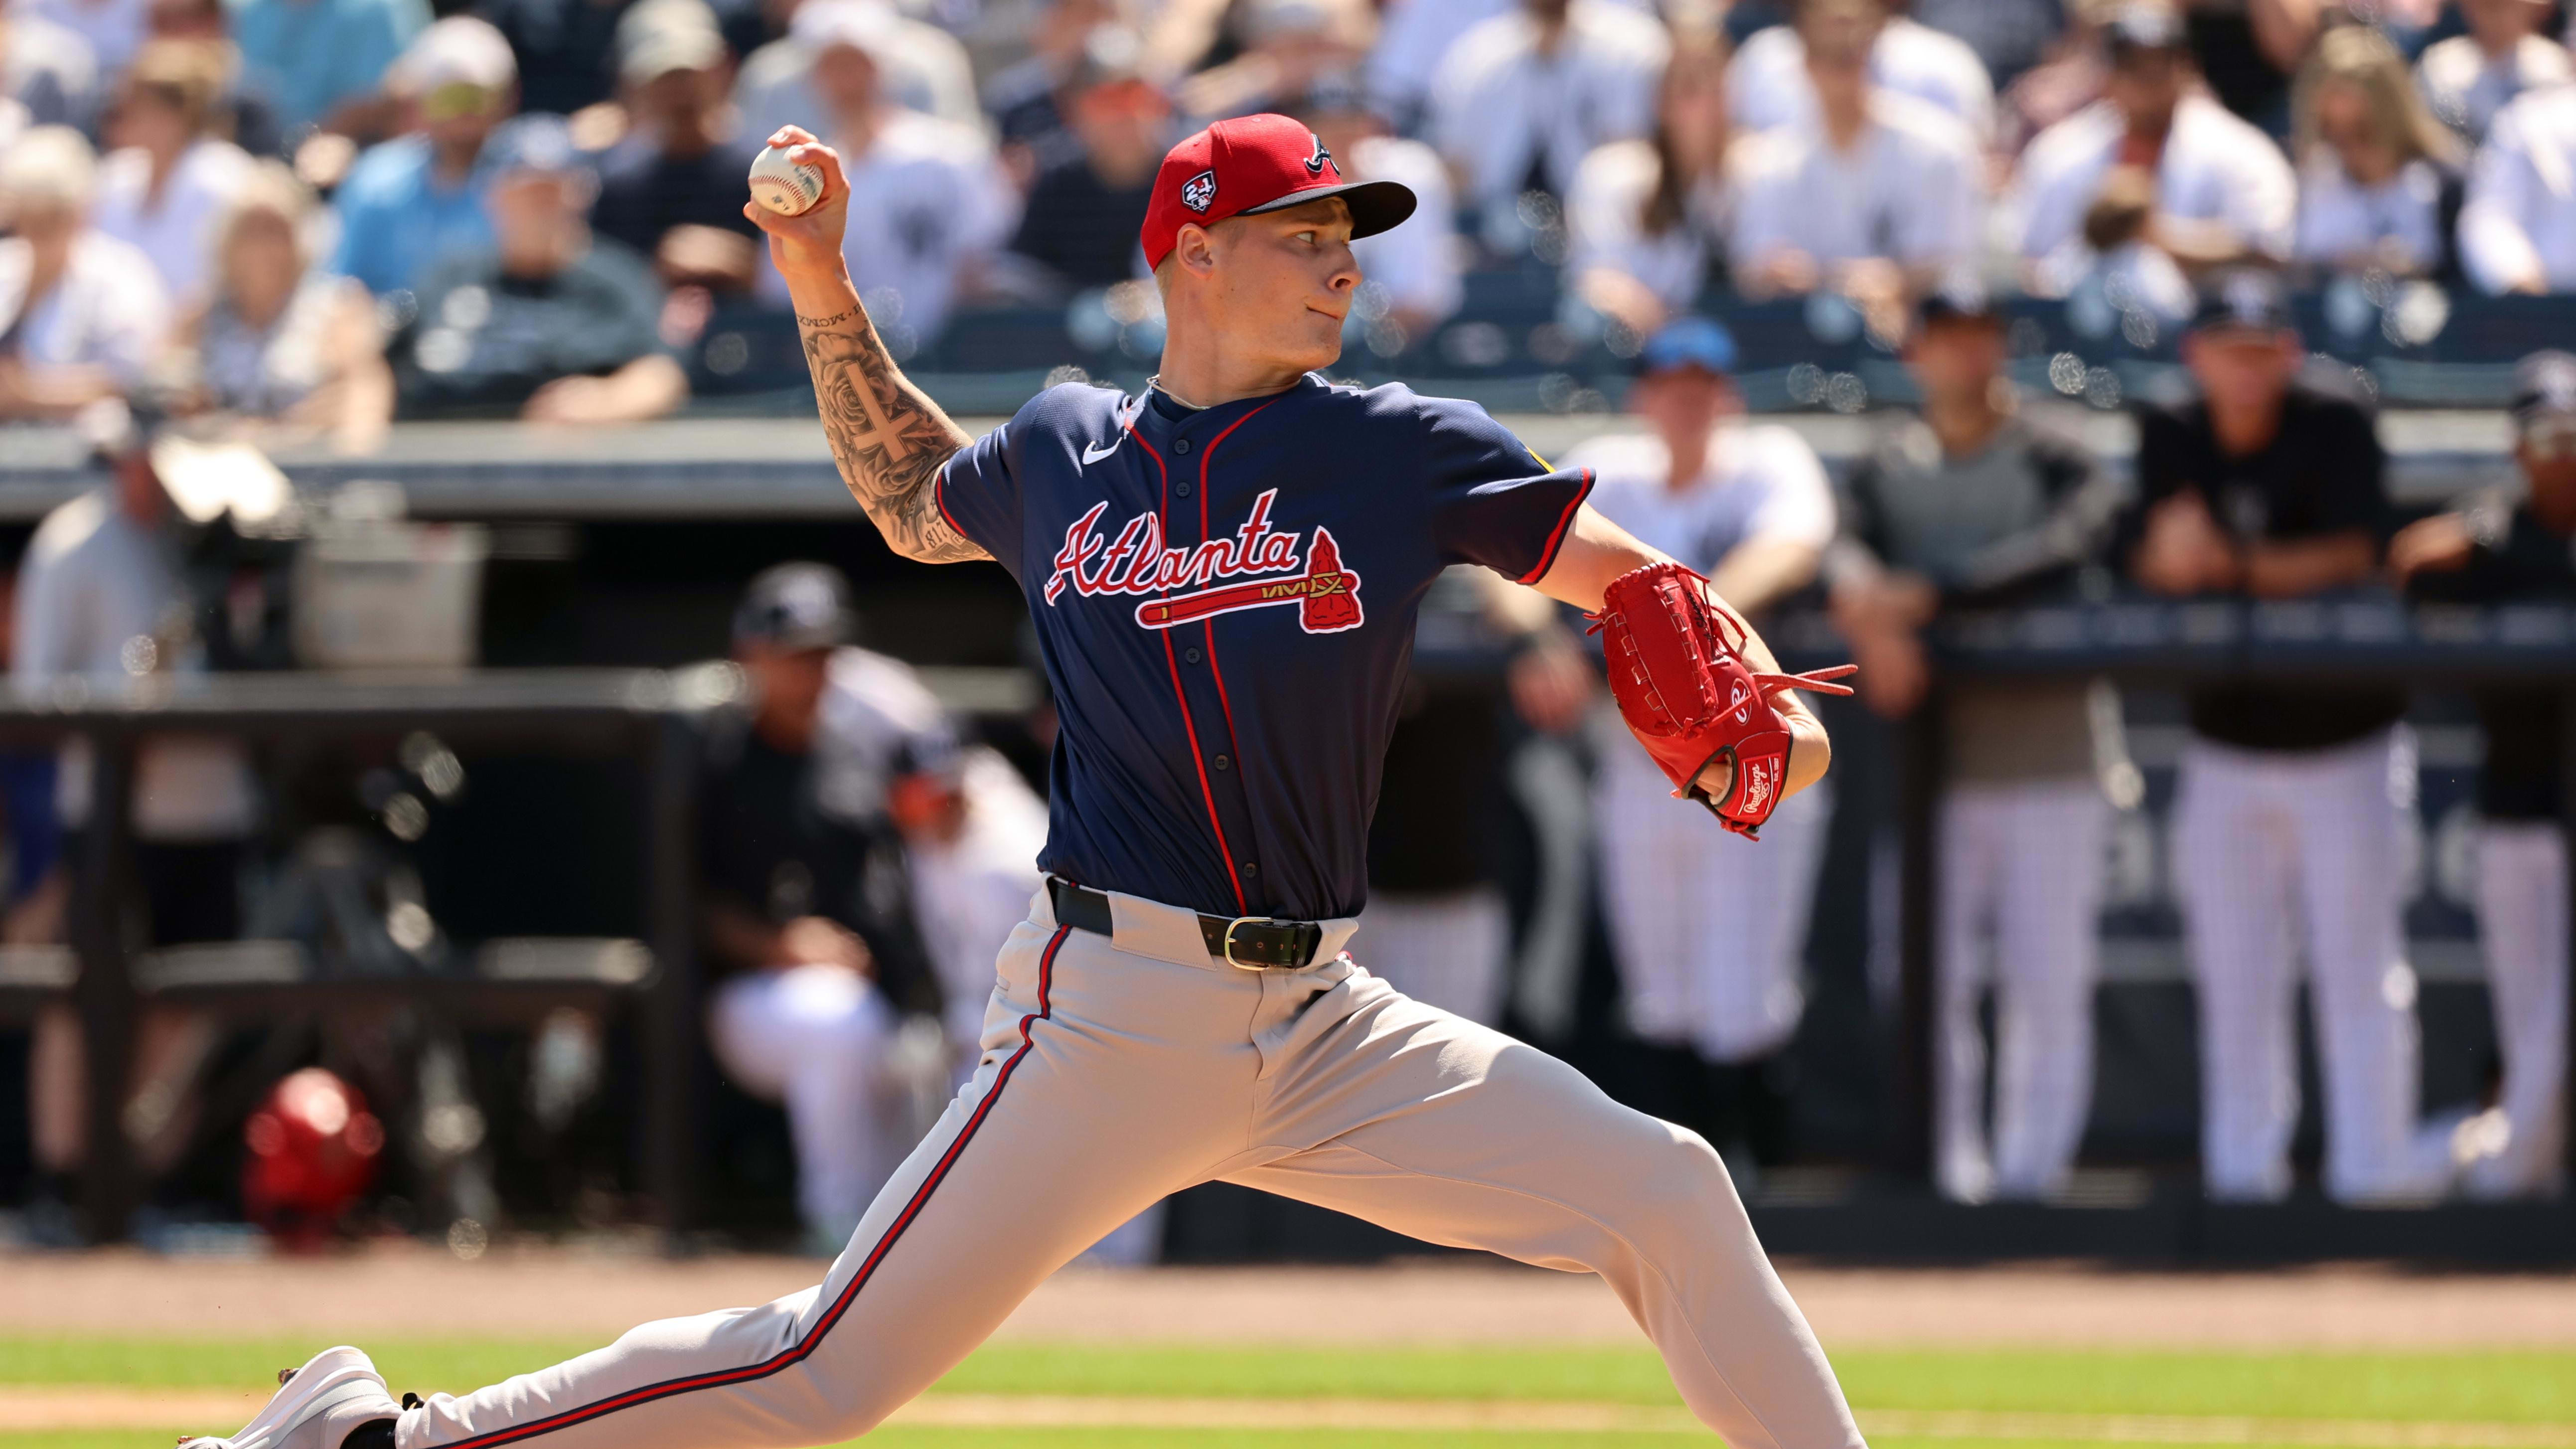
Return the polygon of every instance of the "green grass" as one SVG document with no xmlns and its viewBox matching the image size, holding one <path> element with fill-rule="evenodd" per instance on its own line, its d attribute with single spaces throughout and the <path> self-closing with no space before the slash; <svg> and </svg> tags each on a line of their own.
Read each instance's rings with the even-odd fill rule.
<svg viewBox="0 0 2576 1449">
<path fill-rule="evenodd" d="M 2576 1352 L 2376 1353 L 1981 1351 L 1851 1352 L 1835 1360 L 1850 1399 L 1859 1407 L 1942 1410 L 2239 1415 L 2264 1417 L 2576 1423 Z"/>
<path fill-rule="evenodd" d="M 2196 1353 L 1972 1350 L 1839 1354 L 1836 1365 L 1853 1403 L 1861 1409 L 2576 1424 L 2576 1352 L 2464 1353 Z M 1139 1396 L 1564 1401 L 1670 1406 L 1678 1402 L 1656 1358 L 1641 1346 L 1321 1349 L 999 1343 L 978 1351 L 933 1392 Z M 978 1429 L 902 1425 L 867 1440 L 883 1449 L 1355 1449 L 1647 1449 L 1676 1436 L 1646 1433 L 1493 1433 L 1087 1429 Z M 319 1340 L 197 1341 L 0 1337 L 0 1384 L 99 1384 L 177 1388 L 252 1387 L 321 1346 Z M 396 1388 L 464 1390 L 598 1345 L 590 1342 L 420 1340 L 369 1344 Z M 0 1434 L 0 1449 L 134 1449 L 157 1435 L 89 1433 Z M 1976 1449 L 1975 1441 L 1888 1441 L 1879 1449 Z M 2030 1440 L 1995 1449 L 2061 1449 Z"/>
</svg>

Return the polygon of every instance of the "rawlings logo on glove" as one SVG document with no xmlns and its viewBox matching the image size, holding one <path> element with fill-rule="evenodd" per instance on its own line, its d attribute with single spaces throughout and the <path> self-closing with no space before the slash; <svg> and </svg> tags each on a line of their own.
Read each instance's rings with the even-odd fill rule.
<svg viewBox="0 0 2576 1449">
<path fill-rule="evenodd" d="M 1769 700 L 1772 693 L 1791 688 L 1847 696 L 1850 688 L 1830 682 L 1855 672 L 1856 666 L 1844 665 L 1797 675 L 1754 672 L 1741 657 L 1745 639 L 1740 625 L 1710 602 L 1705 577 L 1669 561 L 1636 569 L 1611 581 L 1600 611 L 1589 616 L 1603 640 L 1611 690 L 1626 723 L 1674 786 L 1674 795 L 1700 800 L 1730 830 L 1752 838 L 1776 807 L 1785 778 L 1792 737 L 1788 721 Z M 1720 758 L 1731 761 L 1731 783 L 1724 798 L 1710 798 L 1695 781 Z"/>
</svg>

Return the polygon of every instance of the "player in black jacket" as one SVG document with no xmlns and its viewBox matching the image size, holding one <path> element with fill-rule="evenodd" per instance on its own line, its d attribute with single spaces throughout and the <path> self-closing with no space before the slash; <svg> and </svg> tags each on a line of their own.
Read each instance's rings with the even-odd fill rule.
<svg viewBox="0 0 2576 1449">
<path fill-rule="evenodd" d="M 2497 686 L 2475 696 L 2488 743 L 2479 787 L 2478 912 L 2505 1075 L 2498 1100 L 2460 1139 L 2476 1149 L 2462 1186 L 2480 1197 L 2555 1196 L 2564 1186 L 2564 1096 L 2569 990 L 2568 879 L 2560 803 L 2561 706 L 2554 688 Z M 2390 567 L 2412 597 L 2430 601 L 2492 603 L 2576 598 L 2576 355 L 2552 350 L 2526 358 L 2516 373 L 2516 459 L 2527 486 L 2523 497 L 2498 488 L 2407 527 L 2391 542 Z"/>
</svg>

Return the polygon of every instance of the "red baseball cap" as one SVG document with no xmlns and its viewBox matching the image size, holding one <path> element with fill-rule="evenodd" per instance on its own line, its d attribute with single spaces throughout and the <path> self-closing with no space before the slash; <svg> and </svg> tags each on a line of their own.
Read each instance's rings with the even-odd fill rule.
<svg viewBox="0 0 2576 1449">
<path fill-rule="evenodd" d="M 1160 165 L 1140 238 L 1149 267 L 1158 266 L 1175 246 L 1179 227 L 1190 222 L 1205 226 L 1228 217 L 1269 212 L 1333 196 L 1344 197 L 1352 215 L 1354 239 L 1384 232 L 1403 222 L 1417 207 L 1416 195 L 1406 186 L 1392 181 L 1347 181 L 1317 135 L 1299 121 L 1280 114 L 1258 114 L 1218 122 L 1176 144 Z"/>
</svg>

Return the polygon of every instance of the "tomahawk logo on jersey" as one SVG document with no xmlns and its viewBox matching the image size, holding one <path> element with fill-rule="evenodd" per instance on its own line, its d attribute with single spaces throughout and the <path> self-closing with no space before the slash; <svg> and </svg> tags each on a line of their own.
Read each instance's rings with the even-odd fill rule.
<svg viewBox="0 0 2576 1449">
<path fill-rule="evenodd" d="M 1255 499 L 1248 519 L 1229 535 L 1211 538 L 1193 548 L 1165 548 L 1158 513 L 1135 514 L 1110 538 L 1099 526 L 1109 504 L 1100 502 L 1069 527 L 1042 594 L 1051 606 L 1069 586 L 1079 597 L 1129 592 L 1167 595 L 1136 607 L 1136 622 L 1146 628 L 1168 628 L 1233 611 L 1289 603 L 1300 604 L 1300 624 L 1310 634 L 1356 628 L 1364 621 L 1357 600 L 1360 576 L 1342 568 L 1339 548 L 1328 530 L 1318 525 L 1310 545 L 1301 551 L 1298 534 L 1273 532 L 1267 522 L 1278 491 L 1266 490 Z M 1304 577 L 1206 588 L 1209 581 L 1244 574 L 1268 574 L 1294 570 Z M 1195 590 L 1170 596 L 1172 589 Z"/>
<path fill-rule="evenodd" d="M 1364 842 L 1422 595 L 1445 566 L 1474 562 L 1527 582 L 1544 574 L 1588 486 L 1588 475 L 1551 470 L 1472 403 L 1419 397 L 1400 385 L 1364 390 L 1309 377 L 1284 393 L 1197 410 L 1077 384 L 1047 390 L 945 467 L 939 499 L 953 526 L 991 553 L 1021 581 L 1061 719 L 1045 870 L 1211 911 L 1325 920 L 1356 912 L 1365 901 Z"/>
</svg>

